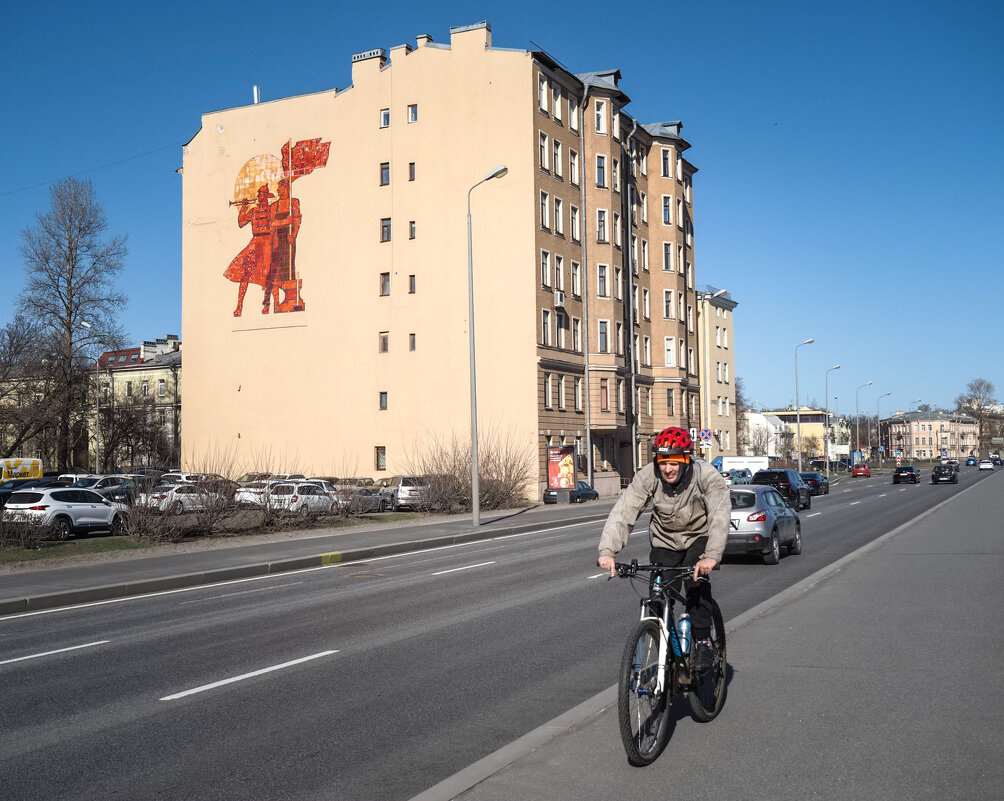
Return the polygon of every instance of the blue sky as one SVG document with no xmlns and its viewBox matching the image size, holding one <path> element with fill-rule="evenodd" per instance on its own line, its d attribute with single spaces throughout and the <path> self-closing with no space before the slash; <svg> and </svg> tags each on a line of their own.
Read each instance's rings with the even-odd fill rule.
<svg viewBox="0 0 1004 801">
<path fill-rule="evenodd" d="M 740 304 L 735 315 L 737 369 L 751 398 L 768 407 L 794 403 L 794 346 L 812 336 L 816 342 L 798 350 L 800 399 L 823 404 L 827 368 L 831 409 L 853 414 L 858 385 L 861 411 L 873 413 L 880 394 L 882 413 L 909 408 L 915 399 L 948 408 L 974 377 L 990 380 L 1004 402 L 1004 357 L 998 345 L 1004 281 L 999 274 L 1004 241 L 1004 5 L 992 2 L 708 2 L 692 4 L 600 4 L 589 0 L 565 6 L 523 2 L 334 4 L 309 0 L 287 5 L 253 2 L 61 2 L 13 5 L 4 16 L 7 36 L 0 142 L 0 272 L 9 291 L 1 320 L 9 320 L 24 273 L 17 251 L 21 233 L 48 204 L 48 182 L 69 175 L 92 180 L 109 219 L 109 234 L 128 234 L 130 252 L 121 282 L 131 301 L 121 320 L 134 342 L 181 332 L 181 145 L 196 133 L 203 112 L 250 103 L 254 83 L 266 99 L 348 86 L 352 53 L 409 42 L 422 32 L 448 43 L 450 26 L 489 20 L 496 47 L 544 49 L 574 72 L 620 68 L 631 114 L 643 122 L 681 119 L 698 172 L 694 185 L 697 282 L 727 289 Z"/>
</svg>

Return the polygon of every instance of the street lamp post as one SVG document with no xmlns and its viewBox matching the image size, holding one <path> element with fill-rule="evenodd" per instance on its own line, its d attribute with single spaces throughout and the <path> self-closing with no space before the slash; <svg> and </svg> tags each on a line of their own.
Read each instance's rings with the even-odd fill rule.
<svg viewBox="0 0 1004 801">
<path fill-rule="evenodd" d="M 860 389 L 873 384 L 873 381 L 868 381 L 857 388 L 855 396 L 855 408 L 856 412 L 855 417 L 855 442 L 858 452 L 860 452 L 860 443 L 859 420 L 860 415 L 859 406 L 859 393 Z"/>
<path fill-rule="evenodd" d="M 877 447 L 879 450 L 880 467 L 882 463 L 882 446 L 881 431 L 880 410 L 879 410 L 881 398 L 891 395 L 892 391 L 885 393 L 877 398 L 877 418 L 876 422 L 877 426 Z"/>
<path fill-rule="evenodd" d="M 839 364 L 829 369 L 825 373 L 825 389 L 824 398 L 825 402 L 824 435 L 824 454 L 826 462 L 826 474 L 827 480 L 829 480 L 830 464 L 830 447 L 828 397 L 828 373 L 841 368 Z"/>
<path fill-rule="evenodd" d="M 909 418 L 908 416 L 907 425 L 907 442 L 910 447 L 911 452 L 910 455 L 911 463 L 917 456 L 917 449 L 912 442 L 912 433 L 909 428 Z M 911 402 L 911 407 L 921 403 L 922 399 L 917 399 Z M 912 407 L 909 411 L 912 412 Z"/>
<path fill-rule="evenodd" d="M 472 522 L 475 527 L 480 525 L 479 467 L 478 446 L 475 341 L 474 297 L 473 284 L 473 268 L 471 194 L 476 187 L 494 178 L 501 178 L 507 174 L 508 168 L 504 165 L 500 165 L 471 187 L 467 195 L 467 248 L 468 252 L 469 352 L 471 427 L 471 464 Z"/>
<path fill-rule="evenodd" d="M 795 347 L 794 353 L 795 367 L 795 385 L 796 425 L 798 458 L 798 469 L 800 473 L 802 469 L 802 451 L 800 425 L 800 411 L 799 394 L 798 371 L 798 348 L 814 342 L 814 338 L 809 338 Z"/>
</svg>

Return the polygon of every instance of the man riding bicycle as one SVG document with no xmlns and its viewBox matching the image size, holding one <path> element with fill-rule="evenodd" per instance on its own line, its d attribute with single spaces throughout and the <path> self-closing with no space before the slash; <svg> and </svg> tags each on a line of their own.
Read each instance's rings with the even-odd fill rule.
<svg viewBox="0 0 1004 801">
<path fill-rule="evenodd" d="M 615 555 L 627 545 L 632 528 L 648 502 L 654 502 L 650 526 L 651 562 L 671 567 L 694 564 L 693 580 L 687 582 L 686 610 L 690 614 L 694 640 L 691 665 L 697 671 L 711 666 L 713 656 L 710 638 L 712 623 L 710 583 L 696 581 L 700 575 L 708 575 L 721 560 L 727 540 L 731 509 L 729 489 L 719 472 L 706 462 L 692 459 L 693 441 L 686 429 L 671 427 L 659 433 L 653 441 L 654 463 L 638 471 L 608 517 L 600 539 L 598 565 L 615 576 Z"/>
</svg>

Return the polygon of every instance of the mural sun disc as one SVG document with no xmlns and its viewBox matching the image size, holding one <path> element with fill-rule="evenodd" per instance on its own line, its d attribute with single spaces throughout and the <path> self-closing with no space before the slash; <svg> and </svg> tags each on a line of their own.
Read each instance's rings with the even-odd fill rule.
<svg viewBox="0 0 1004 801">
<path fill-rule="evenodd" d="M 280 158 L 270 154 L 259 154 L 248 160 L 243 166 L 237 176 L 234 189 L 234 202 L 255 201 L 259 187 L 267 185 L 272 195 L 278 195 L 278 184 L 284 175 Z"/>
</svg>

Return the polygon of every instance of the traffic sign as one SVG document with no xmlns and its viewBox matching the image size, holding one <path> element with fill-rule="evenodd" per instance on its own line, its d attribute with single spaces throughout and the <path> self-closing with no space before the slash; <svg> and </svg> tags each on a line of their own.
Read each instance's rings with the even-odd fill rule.
<svg viewBox="0 0 1004 801">
<path fill-rule="evenodd" d="M 705 428 L 701 430 L 700 435 L 701 440 L 705 442 L 710 442 L 712 438 L 712 432 L 709 428 Z"/>
</svg>

